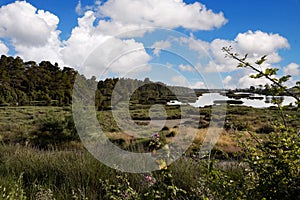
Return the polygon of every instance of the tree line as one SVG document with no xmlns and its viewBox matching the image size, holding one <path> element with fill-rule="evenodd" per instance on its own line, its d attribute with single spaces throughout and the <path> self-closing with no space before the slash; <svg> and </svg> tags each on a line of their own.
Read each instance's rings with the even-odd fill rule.
<svg viewBox="0 0 300 200">
<path fill-rule="evenodd" d="M 24 62 L 20 57 L 13 58 L 2 55 L 0 61 L 0 105 L 5 105 L 67 105 L 71 103 L 72 93 L 72 87 L 77 73 L 74 69 L 66 67 L 61 69 L 56 62 L 54 65 L 47 61 L 43 61 L 38 64 L 33 61 Z"/>
<path fill-rule="evenodd" d="M 53 64 L 48 61 L 43 61 L 38 64 L 34 61 L 24 61 L 19 57 L 14 57 L 2 55 L 0 61 L 0 106 L 16 106 L 39 105 L 48 106 L 52 105 L 57 106 L 66 106 L 72 104 L 72 95 L 73 85 L 78 74 L 88 84 L 97 84 L 97 88 L 95 92 L 95 105 L 98 110 L 109 109 L 111 106 L 111 100 L 113 91 L 116 103 L 130 99 L 131 103 L 148 104 L 158 103 L 165 104 L 171 100 L 177 100 L 178 94 L 186 97 L 182 99 L 189 101 L 188 97 L 192 90 L 184 87 L 167 86 L 166 84 L 159 82 L 152 82 L 148 77 L 143 80 L 124 78 L 108 78 L 104 80 L 97 81 L 96 77 L 92 77 L 88 79 L 72 68 L 66 67 L 60 68 L 57 63 Z"/>
</svg>

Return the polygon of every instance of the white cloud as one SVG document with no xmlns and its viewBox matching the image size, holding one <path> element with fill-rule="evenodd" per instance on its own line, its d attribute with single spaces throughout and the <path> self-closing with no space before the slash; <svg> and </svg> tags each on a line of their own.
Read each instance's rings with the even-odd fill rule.
<svg viewBox="0 0 300 200">
<path fill-rule="evenodd" d="M 190 87 L 193 88 L 199 89 L 202 88 L 206 88 L 206 86 L 204 82 L 200 81 L 199 81 L 195 83 Z"/>
<path fill-rule="evenodd" d="M 38 10 L 30 4 L 24 1 L 17 1 L 14 3 L 10 4 L 0 7 L 0 37 L 6 37 L 12 39 L 13 45 L 30 46 L 42 46 L 48 43 L 49 38 L 50 39 L 53 32 L 57 32 L 59 34 L 56 29 L 59 22 L 59 18 L 47 11 Z"/>
<path fill-rule="evenodd" d="M 11 40 L 17 55 L 21 57 L 26 60 L 34 60 L 38 62 L 44 60 L 48 60 L 56 62 L 63 64 L 62 60 L 59 54 L 61 46 L 61 42 L 59 38 L 60 31 L 56 29 L 59 22 L 59 18 L 53 14 L 47 11 L 42 10 L 38 10 L 30 4 L 25 1 L 17 1 L 14 3 L 10 4 L 0 7 L 0 38 L 7 38 Z"/>
<path fill-rule="evenodd" d="M 57 62 L 60 66 L 64 66 L 64 61 L 63 61 L 60 53 L 61 49 L 60 44 L 61 46 L 61 42 L 57 39 L 57 36 L 54 32 L 48 42 L 48 43 L 42 46 L 34 46 L 30 47 L 19 45 L 15 45 L 16 55 L 17 55 L 21 57 L 25 60 L 33 60 L 37 62 L 40 62 L 44 60 L 48 60 L 52 62 Z"/>
<path fill-rule="evenodd" d="M 238 47 L 245 52 L 250 53 L 256 53 L 261 55 L 266 54 L 271 54 L 275 51 L 279 49 L 285 48 L 289 48 L 289 44 L 287 39 L 283 37 L 278 34 L 274 34 L 270 33 L 270 34 L 260 31 L 249 31 L 245 33 L 241 33 L 235 38 L 235 42 L 236 42 Z"/>
<path fill-rule="evenodd" d="M 194 72 L 195 70 L 192 66 L 188 65 L 185 65 L 181 64 L 180 63 L 179 68 L 181 71 Z"/>
<path fill-rule="evenodd" d="M 198 53 L 200 57 L 207 57 L 209 54 L 210 47 L 210 43 L 208 43 L 208 42 L 196 39 L 192 33 L 190 36 L 191 37 L 181 37 L 179 40 L 180 43 L 184 45 L 188 45 L 189 49 L 194 51 L 198 52 Z"/>
<path fill-rule="evenodd" d="M 0 55 L 4 55 L 2 54 L 6 55 L 8 53 L 9 49 L 1 40 L 0 42 Z"/>
<path fill-rule="evenodd" d="M 149 70 L 149 66 L 147 64 L 151 57 L 146 52 L 142 43 L 139 43 L 132 39 L 126 40 L 122 40 L 111 36 L 105 35 L 98 31 L 97 28 L 93 25 L 96 18 L 92 11 L 87 11 L 83 17 L 78 19 L 78 26 L 73 29 L 71 36 L 68 40 L 64 42 L 65 46 L 61 52 L 65 63 L 70 66 L 79 67 L 82 63 L 83 65 L 81 69 L 83 73 L 89 76 L 93 75 L 97 76 L 102 74 L 107 69 L 114 73 L 122 74 L 134 69 L 138 66 L 144 66 L 138 70 L 144 69 L 145 71 Z"/>
<path fill-rule="evenodd" d="M 229 45 L 234 46 L 233 42 L 231 41 L 219 39 L 215 39 L 210 45 L 210 51 L 211 59 L 205 68 L 205 71 L 208 72 L 225 72 L 234 71 L 236 68 L 237 62 L 231 59 L 227 58 L 225 58 L 225 54 L 222 50 L 221 51 L 222 47 L 231 46 Z"/>
<path fill-rule="evenodd" d="M 247 53 L 248 55 L 247 62 L 254 63 L 258 60 L 264 55 L 267 55 L 267 60 L 262 66 L 264 69 L 272 64 L 277 63 L 281 61 L 281 57 L 279 55 L 278 50 L 290 47 L 287 39 L 279 35 L 280 34 L 265 33 L 261 31 L 249 31 L 245 33 L 239 33 L 236 38 L 232 41 L 228 40 L 216 39 L 210 43 L 210 52 L 212 59 L 206 67 L 206 72 L 228 72 L 236 70 L 238 62 L 230 58 L 226 58 L 225 54 L 222 50 L 222 47 L 232 46 L 234 53 L 238 53 L 241 57 Z"/>
<path fill-rule="evenodd" d="M 171 43 L 168 41 L 164 41 L 160 40 L 162 41 L 158 41 L 154 43 L 151 47 L 152 48 L 154 48 L 154 54 L 155 56 L 159 56 L 161 49 L 165 50 L 171 47 Z"/>
<path fill-rule="evenodd" d="M 174 65 L 169 62 L 168 62 L 164 65 L 168 68 L 172 68 Z"/>
<path fill-rule="evenodd" d="M 172 29 L 181 27 L 192 30 L 210 30 L 215 28 L 219 28 L 227 22 L 222 12 L 218 13 L 214 13 L 213 11 L 206 8 L 203 4 L 196 2 L 193 4 L 187 4 L 181 0 L 176 1 L 172 0 L 163 0 L 165 1 L 157 0 L 109 0 L 102 5 L 98 5 L 96 14 L 102 18 L 98 23 L 97 29 L 105 34 L 112 35 L 116 35 L 123 34 L 123 36 L 136 37 L 141 37 L 146 32 L 151 32 L 154 27 Z M 95 10 L 95 8 L 91 6 L 90 10 Z"/>
<path fill-rule="evenodd" d="M 81 0 L 79 0 L 75 9 L 75 11 L 78 15 L 82 15 L 84 11 L 83 11 L 82 7 Z"/>
<path fill-rule="evenodd" d="M 157 0 L 108 0 L 105 4 L 99 7 L 99 11 L 102 15 L 110 18 L 110 22 L 114 24 L 118 22 L 124 25 L 138 25 L 142 24 L 145 27 L 154 27 L 173 28 L 182 27 L 187 29 L 196 30 L 210 30 L 214 28 L 219 28 L 227 22 L 222 12 L 218 13 L 214 13 L 212 10 L 208 10 L 204 5 L 198 2 L 191 4 L 187 4 L 181 0 L 176 1 L 172 0 L 163 0 L 165 1 Z"/>
<path fill-rule="evenodd" d="M 300 72 L 299 65 L 295 63 L 292 63 L 290 64 L 284 68 L 284 74 L 289 75 L 296 76 L 300 74 Z"/>
<path fill-rule="evenodd" d="M 142 24 L 126 24 L 126 25 L 120 22 L 112 21 L 101 20 L 98 22 L 97 31 L 98 31 L 106 35 L 112 35 L 118 37 L 141 37 L 143 36 L 145 32 L 149 32 L 153 30 L 154 29 L 146 27 Z"/>
<path fill-rule="evenodd" d="M 174 85 L 179 86 L 189 86 L 189 84 L 187 80 L 184 76 L 179 75 L 177 76 L 172 77 L 172 78 L 171 80 Z"/>
<path fill-rule="evenodd" d="M 230 76 L 226 76 L 224 80 L 223 78 L 223 82 L 222 80 L 223 84 L 228 85 L 229 85 L 229 84 L 232 79 L 232 77 Z"/>
<path fill-rule="evenodd" d="M 193 88 L 205 88 L 206 86 L 204 82 L 200 81 L 199 81 L 192 83 L 188 81 L 186 77 L 179 75 L 177 76 L 172 77 L 171 82 L 172 80 L 173 85 L 186 87 Z"/>
<path fill-rule="evenodd" d="M 110 37 L 105 37 L 101 35 L 98 35 L 94 34 L 95 30 L 94 26 L 93 25 L 94 20 L 96 19 L 93 12 L 89 11 L 90 12 L 86 12 L 84 16 L 78 19 L 78 26 L 74 28 L 73 29 L 71 35 L 67 41 L 64 41 L 64 47 L 61 52 L 62 56 L 62 58 L 65 62 L 66 64 L 70 66 L 77 67 L 82 64 L 82 63 L 95 47 L 94 48 L 93 40 L 95 44 L 103 42 Z"/>
<path fill-rule="evenodd" d="M 60 31 L 56 29 L 59 22 L 58 17 L 46 11 L 38 10 L 30 4 L 24 1 L 17 2 L 0 7 L 0 38 L 3 37 L 11 39 L 13 45 L 17 55 L 26 60 L 34 60 L 38 62 L 44 60 L 48 60 L 52 62 L 57 62 L 62 66 L 67 65 L 75 68 L 82 67 L 82 70 L 86 72 L 85 76 L 96 75 L 108 67 L 111 72 L 116 73 L 124 73 L 135 67 L 140 66 L 138 71 L 149 70 L 148 62 L 151 58 L 146 52 L 142 43 L 139 43 L 134 40 L 122 40 L 103 33 L 94 24 L 96 17 L 94 11 L 87 11 L 82 17 L 78 18 L 78 26 L 74 27 L 70 37 L 65 41 L 61 41 L 59 38 Z M 76 10 L 82 9 L 80 0 Z M 90 66 L 80 66 L 84 63 L 94 64 Z M 4 52 L 7 50 L 1 45 Z M 97 47 L 104 47 L 103 49 Z"/>
</svg>

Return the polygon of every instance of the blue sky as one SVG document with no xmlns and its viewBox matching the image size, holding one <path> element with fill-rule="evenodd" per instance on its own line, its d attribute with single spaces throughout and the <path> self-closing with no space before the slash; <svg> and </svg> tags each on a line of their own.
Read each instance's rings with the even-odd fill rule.
<svg viewBox="0 0 300 200">
<path fill-rule="evenodd" d="M 205 0 L 201 1 L 187 0 L 166 0 L 162 1 L 154 0 L 109 0 L 105 1 L 87 0 L 76 1 L 38 0 L 31 0 L 16 2 L 12 0 L 1 0 L 0 5 L 0 54 L 8 54 L 14 56 L 20 56 L 25 60 L 34 60 L 38 62 L 45 60 L 58 63 L 63 66 L 71 66 L 88 76 L 93 75 L 103 78 L 107 76 L 128 76 L 142 79 L 146 76 L 158 81 L 162 81 L 175 85 L 181 85 L 193 87 L 223 87 L 230 88 L 264 84 L 267 80 L 253 80 L 249 78 L 250 71 L 235 69 L 235 63 L 230 60 L 224 60 L 224 53 L 220 51 L 221 46 L 232 45 L 238 53 L 250 53 L 250 60 L 254 61 L 264 54 L 269 54 L 269 60 L 264 67 L 274 66 L 280 68 L 280 74 L 293 74 L 290 85 L 299 80 L 300 48 L 299 34 L 300 30 L 300 0 L 294 0 L 261 1 L 255 0 Z M 144 29 L 147 27 L 156 27 L 157 30 Z M 124 37 L 117 35 L 129 31 Z M 182 32 L 184 35 L 173 31 Z"/>
</svg>

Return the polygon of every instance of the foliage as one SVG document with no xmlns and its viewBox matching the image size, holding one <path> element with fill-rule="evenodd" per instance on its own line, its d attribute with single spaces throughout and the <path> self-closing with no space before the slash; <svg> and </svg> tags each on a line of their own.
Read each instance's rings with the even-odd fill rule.
<svg viewBox="0 0 300 200">
<path fill-rule="evenodd" d="M 72 86 L 74 82 L 77 72 L 71 68 L 65 67 L 61 70 L 56 63 L 54 65 L 47 61 L 43 61 L 39 64 L 37 64 L 33 61 L 24 62 L 20 57 L 13 58 L 2 55 L 0 61 L 0 104 L 19 105 L 69 105 L 71 102 Z"/>
<path fill-rule="evenodd" d="M 0 197 L 1 199 L 12 200 L 17 200 L 15 199 L 21 200 L 25 200 L 27 199 L 26 194 L 23 187 L 23 174 L 20 174 L 19 178 L 18 179 L 13 181 L 6 186 L 5 185 L 1 185 L 3 184 L 1 180 L 0 183 Z"/>
<path fill-rule="evenodd" d="M 73 120 L 71 116 L 64 118 L 63 119 L 51 117 L 50 118 L 42 119 L 39 123 L 38 129 L 32 132 L 31 132 L 29 140 L 30 143 L 35 146 L 43 149 L 51 147 L 55 147 L 68 142 L 73 141 L 79 141 L 79 137 L 75 129 L 74 121 Z"/>
<path fill-rule="evenodd" d="M 107 78 L 107 79 L 99 81 L 97 85 L 97 89 L 95 101 L 96 108 L 99 110 L 107 110 L 111 108 L 111 106 L 116 106 L 120 103 L 129 101 L 129 107 L 140 105 L 145 105 L 150 106 L 154 104 L 162 104 L 164 105 L 171 100 L 178 100 L 177 96 L 181 96 L 182 100 L 189 100 L 189 93 L 193 91 L 189 88 L 174 86 L 168 86 L 160 82 L 151 82 L 148 77 L 143 81 L 134 79 L 124 78 Z M 190 99 L 190 100 L 195 101 L 195 99 Z M 114 95 L 114 98 L 111 96 Z"/>
<path fill-rule="evenodd" d="M 242 143 L 246 158 L 244 161 L 248 165 L 247 170 L 244 176 L 247 181 L 245 187 L 247 192 L 245 196 L 249 199 L 300 199 L 300 138 L 299 131 L 292 127 L 288 127 L 284 113 L 283 107 L 281 106 L 282 100 L 278 100 L 274 99 L 275 103 L 277 103 L 279 112 L 279 118 L 283 119 L 281 124 L 279 120 L 277 120 L 277 126 L 272 129 L 277 131 L 272 133 L 263 141 L 261 141 L 253 134 L 251 134 L 250 142 L 246 143 L 247 144 Z M 299 106 L 300 101 L 299 97 L 285 86 L 283 85 L 291 76 L 283 76 L 279 78 L 273 77 L 277 74 L 278 68 L 267 68 L 263 71 L 260 67 L 266 60 L 266 56 L 264 56 L 255 63 L 258 67 L 255 66 L 246 61 L 247 57 L 247 53 L 243 58 L 238 57 L 238 54 L 232 52 L 232 47 L 223 48 L 227 56 L 228 56 L 239 62 L 238 67 L 250 68 L 257 73 L 250 76 L 255 79 L 264 77 L 272 82 L 271 86 L 266 85 L 274 96 L 284 93 L 295 98 Z"/>
<path fill-rule="evenodd" d="M 136 199 L 140 199 L 137 192 L 131 187 L 130 183 L 126 174 L 125 175 L 121 174 L 116 176 L 118 182 L 116 185 L 111 183 L 109 183 L 109 180 L 105 180 L 105 181 L 100 180 L 100 181 L 105 189 L 104 189 L 106 193 L 104 197 L 105 199 L 114 200 L 122 200 L 131 199 L 135 200 Z"/>
<path fill-rule="evenodd" d="M 269 134 L 268 141 L 249 147 L 245 148 L 247 157 L 245 161 L 249 164 L 249 170 L 246 177 L 249 179 L 248 187 L 249 193 L 248 195 L 255 198 L 278 199 L 300 199 L 300 181 L 300 135 L 295 132 L 285 132 Z"/>
</svg>

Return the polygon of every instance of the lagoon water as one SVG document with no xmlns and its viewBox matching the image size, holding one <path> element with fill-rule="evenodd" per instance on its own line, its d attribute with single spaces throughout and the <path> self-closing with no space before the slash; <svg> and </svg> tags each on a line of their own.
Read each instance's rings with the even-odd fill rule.
<svg viewBox="0 0 300 200">
<path fill-rule="evenodd" d="M 195 103 L 191 103 L 189 104 L 195 107 L 201 107 L 213 105 L 215 100 L 234 100 L 231 98 L 229 98 L 218 93 L 204 93 L 203 95 L 198 97 L 198 99 Z M 264 108 L 272 106 L 276 106 L 276 105 L 270 102 L 272 98 L 272 96 L 268 96 L 256 94 L 252 94 L 251 97 L 260 97 L 264 98 L 262 100 L 258 99 L 253 99 L 243 98 L 239 99 L 244 102 L 244 103 L 240 105 L 249 106 L 256 108 Z M 296 105 L 295 100 L 293 97 L 287 96 L 282 96 L 284 99 L 282 105 L 291 105 L 289 104 Z M 269 102 L 265 101 L 268 100 L 269 100 Z M 177 102 L 175 103 L 179 103 L 181 102 Z"/>
</svg>

